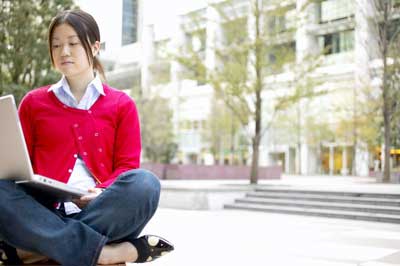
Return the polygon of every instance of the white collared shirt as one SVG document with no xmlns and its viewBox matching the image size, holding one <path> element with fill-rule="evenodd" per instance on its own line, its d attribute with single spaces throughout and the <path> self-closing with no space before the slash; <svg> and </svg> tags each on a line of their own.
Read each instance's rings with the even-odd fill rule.
<svg viewBox="0 0 400 266">
<path fill-rule="evenodd" d="M 70 87 L 64 75 L 57 83 L 52 85 L 47 91 L 53 91 L 59 100 L 67 106 L 75 108 L 84 110 L 88 110 L 97 100 L 100 95 L 105 95 L 101 80 L 97 74 L 96 76 L 88 85 L 84 95 L 78 104 L 77 101 L 71 92 Z"/>
<path fill-rule="evenodd" d="M 70 107 L 78 109 L 87 110 L 94 104 L 101 95 L 105 95 L 102 83 L 98 75 L 88 84 L 88 85 L 82 99 L 78 102 L 71 92 L 70 87 L 65 76 L 64 76 L 56 83 L 51 86 L 48 91 L 53 91 L 58 99 L 64 104 Z M 95 187 L 95 182 L 90 172 L 87 168 L 83 160 L 78 156 L 69 180 L 67 184 L 84 190 Z M 67 215 L 74 213 L 80 212 L 81 210 L 78 206 L 71 202 L 64 203 L 65 211 Z"/>
</svg>

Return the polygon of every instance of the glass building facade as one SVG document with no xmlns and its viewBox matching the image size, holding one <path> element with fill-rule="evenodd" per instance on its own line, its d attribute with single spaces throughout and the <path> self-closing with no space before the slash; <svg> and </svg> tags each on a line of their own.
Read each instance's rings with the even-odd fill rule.
<svg viewBox="0 0 400 266">
<path fill-rule="evenodd" d="M 122 45 L 126 45 L 134 43 L 137 41 L 137 36 L 138 14 L 138 9 L 137 0 L 123 0 L 122 26 Z"/>
</svg>

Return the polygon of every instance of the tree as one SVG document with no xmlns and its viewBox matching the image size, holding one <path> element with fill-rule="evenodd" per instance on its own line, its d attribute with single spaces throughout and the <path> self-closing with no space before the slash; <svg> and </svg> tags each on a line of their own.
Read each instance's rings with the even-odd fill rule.
<svg viewBox="0 0 400 266">
<path fill-rule="evenodd" d="M 202 139 L 206 141 L 209 145 L 209 149 L 214 158 L 219 158 L 218 160 L 220 164 L 224 164 L 225 155 L 225 151 L 229 151 L 230 157 L 230 162 L 233 164 L 239 163 L 238 157 L 243 159 L 242 142 L 240 128 L 240 123 L 236 117 L 232 114 L 231 110 L 226 107 L 220 99 L 213 99 L 211 112 L 209 116 L 205 127 L 202 132 Z"/>
<path fill-rule="evenodd" d="M 55 82 L 59 77 L 51 68 L 51 64 L 48 53 L 47 38 L 47 34 L 48 26 L 52 17 L 56 15 L 59 11 L 74 8 L 73 0 L 32 0 L 28 1 L 18 0 L 0 0 L 0 95 L 13 94 L 18 102 L 26 92 L 35 87 Z"/>
<path fill-rule="evenodd" d="M 300 127 L 301 135 L 305 144 L 316 148 L 317 160 L 317 171 L 322 174 L 322 145 L 324 141 L 330 141 L 334 140 L 335 136 L 328 121 L 327 117 L 323 116 L 328 112 L 323 112 L 319 111 L 318 114 L 306 112 L 301 112 L 301 116 L 302 124 L 299 123 L 298 109 L 298 105 L 294 105 L 282 111 L 277 113 L 276 117 L 271 126 L 273 130 L 274 134 L 270 136 L 270 141 L 276 145 L 288 144 L 291 146 L 298 146 L 298 136 L 299 132 L 298 127 Z M 302 104 L 302 108 L 307 109 L 310 102 L 306 101 Z M 293 173 L 297 170 L 289 167 L 289 173 Z M 318 106 L 320 111 L 324 106 Z M 297 162 L 301 164 L 301 161 Z"/>
<path fill-rule="evenodd" d="M 248 128 L 250 132 L 252 151 L 250 183 L 258 183 L 259 150 L 261 139 L 273 120 L 275 113 L 285 105 L 296 102 L 302 95 L 297 98 L 293 94 L 281 97 L 271 82 L 266 83 L 266 77 L 274 77 L 283 72 L 285 66 L 295 60 L 295 48 L 292 37 L 296 29 L 293 24 L 285 22 L 289 14 L 295 10 L 294 4 L 281 4 L 281 1 L 269 1 L 268 8 L 264 8 L 261 0 L 250 0 L 248 16 L 236 12 L 234 1 L 226 1 L 213 5 L 214 9 L 218 12 L 225 37 L 216 42 L 212 48 L 215 52 L 216 62 L 215 66 L 209 68 L 198 54 L 190 50 L 183 56 L 175 56 L 176 60 L 196 77 L 198 73 L 213 87 L 216 94 L 227 106 L 244 127 Z M 267 102 L 262 100 L 268 96 Z M 266 112 L 269 116 L 263 117 Z"/>
<path fill-rule="evenodd" d="M 148 159 L 153 162 L 166 163 L 170 163 L 174 157 L 177 150 L 177 145 L 174 141 L 173 129 L 171 121 L 172 121 L 172 112 L 168 105 L 168 101 L 158 96 L 154 96 L 150 98 L 143 99 L 138 102 L 138 107 L 141 120 L 141 131 L 144 155 Z"/>
<path fill-rule="evenodd" d="M 374 74 L 382 80 L 380 85 L 381 93 L 381 109 L 383 124 L 384 159 L 383 180 L 385 182 L 389 182 L 391 174 L 390 157 L 390 153 L 392 142 L 393 121 L 396 113 L 395 109 L 397 98 L 393 98 L 398 95 L 399 87 L 399 75 L 400 69 L 399 58 L 400 60 L 398 43 L 400 39 L 399 32 L 399 20 L 395 18 L 395 14 L 397 14 L 398 1 L 392 0 L 374 0 L 372 4 L 374 12 L 373 13 L 374 26 L 377 45 L 378 58 L 381 62 L 381 68 Z"/>
<path fill-rule="evenodd" d="M 279 104 L 280 102 L 279 111 L 287 111 L 287 108 L 295 106 L 295 121 L 293 127 L 296 133 L 293 139 L 296 139 L 297 153 L 297 163 L 298 167 L 295 174 L 302 174 L 301 168 L 302 162 L 301 144 L 307 130 L 304 117 L 307 115 L 302 111 L 307 104 L 306 100 L 309 101 L 319 96 L 327 94 L 326 89 L 316 89 L 323 83 L 317 80 L 315 70 L 321 66 L 322 53 L 315 53 L 313 54 L 309 53 L 299 58 L 298 62 L 293 62 L 290 66 L 290 73 L 292 73 L 293 77 L 289 84 L 290 91 L 283 96 L 279 97 Z"/>
</svg>

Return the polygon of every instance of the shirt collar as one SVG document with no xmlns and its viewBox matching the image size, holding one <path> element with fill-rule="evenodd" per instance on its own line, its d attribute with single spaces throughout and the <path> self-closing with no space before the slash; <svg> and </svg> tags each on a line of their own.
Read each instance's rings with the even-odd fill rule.
<svg viewBox="0 0 400 266">
<path fill-rule="evenodd" d="M 68 83 L 66 77 L 63 75 L 61 79 L 56 83 L 50 86 L 48 90 L 48 92 L 52 91 L 56 91 L 62 89 L 68 93 L 70 92 L 70 88 Z M 89 88 L 91 87 L 97 90 L 101 95 L 105 96 L 105 94 L 103 86 L 100 78 L 99 75 L 95 75 L 95 78 L 88 84 L 87 88 Z"/>
</svg>

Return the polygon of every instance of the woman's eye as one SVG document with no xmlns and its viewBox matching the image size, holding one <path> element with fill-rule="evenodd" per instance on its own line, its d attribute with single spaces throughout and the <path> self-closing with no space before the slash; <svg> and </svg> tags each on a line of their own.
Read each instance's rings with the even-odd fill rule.
<svg viewBox="0 0 400 266">
<path fill-rule="evenodd" d="M 80 44 L 77 42 L 75 43 L 70 43 L 71 46 L 74 46 Z"/>
<path fill-rule="evenodd" d="M 52 47 L 53 48 L 59 48 L 61 46 L 57 44 L 53 44 Z"/>
</svg>

